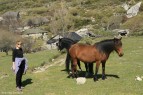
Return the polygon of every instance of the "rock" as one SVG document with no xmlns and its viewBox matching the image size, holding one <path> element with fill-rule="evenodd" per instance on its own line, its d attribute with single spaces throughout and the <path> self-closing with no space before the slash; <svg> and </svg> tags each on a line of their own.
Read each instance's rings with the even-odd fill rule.
<svg viewBox="0 0 143 95">
<path fill-rule="evenodd" d="M 138 76 L 136 76 L 135 80 L 138 81 L 142 81 L 142 78 Z"/>
<path fill-rule="evenodd" d="M 56 59 L 52 59 L 52 63 L 54 60 Z"/>
<path fill-rule="evenodd" d="M 78 85 L 83 84 L 85 84 L 86 80 L 86 78 L 82 77 L 78 77 L 76 80 L 76 81 Z"/>
<path fill-rule="evenodd" d="M 3 17 L 0 17 L 0 21 L 4 20 Z"/>
<path fill-rule="evenodd" d="M 124 3 L 121 5 L 126 11 L 128 10 L 130 6 L 128 4 Z"/>
<path fill-rule="evenodd" d="M 115 32 L 120 36 L 126 36 L 126 38 L 129 34 L 129 29 L 114 29 L 113 32 Z"/>
<path fill-rule="evenodd" d="M 130 18 L 137 15 L 139 11 L 139 9 L 141 5 L 142 2 L 140 2 L 130 8 L 127 12 L 127 16 L 126 14 L 127 18 Z"/>
</svg>

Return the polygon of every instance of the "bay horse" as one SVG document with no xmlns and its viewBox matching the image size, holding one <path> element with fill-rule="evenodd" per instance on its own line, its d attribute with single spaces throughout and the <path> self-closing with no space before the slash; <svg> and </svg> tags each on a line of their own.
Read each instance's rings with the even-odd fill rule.
<svg viewBox="0 0 143 95">
<path fill-rule="evenodd" d="M 66 71 L 69 72 L 69 67 L 71 59 L 69 54 L 69 50 L 72 45 L 77 43 L 77 41 L 73 41 L 72 39 L 66 38 L 59 38 L 59 42 L 57 44 L 58 50 L 60 50 L 60 51 L 64 49 L 64 47 L 67 51 L 66 62 L 65 60 L 66 66 L 65 64 L 66 68 Z M 93 64 L 86 64 L 85 62 L 86 73 L 86 77 L 91 76 L 89 75 L 93 75 Z M 77 63 L 79 68 L 82 72 L 82 70 L 80 64 L 80 63 L 79 59 Z"/>
<path fill-rule="evenodd" d="M 95 74 L 93 78 L 95 82 L 96 81 L 98 80 L 97 75 L 100 64 L 101 62 L 102 64 L 102 78 L 103 80 L 106 79 L 105 72 L 105 64 L 108 59 L 110 54 L 112 51 L 116 51 L 117 53 L 120 57 L 123 56 L 122 45 L 121 39 L 123 38 L 118 38 L 114 37 L 116 38 L 101 41 L 94 44 L 94 45 L 78 44 L 78 43 L 71 46 L 70 50 L 69 48 L 69 53 L 71 57 L 72 63 L 72 75 L 73 77 L 77 77 L 77 70 L 76 65 L 77 67 L 77 61 L 79 60 L 83 62 L 90 63 L 88 64 L 96 62 L 95 70 Z"/>
</svg>

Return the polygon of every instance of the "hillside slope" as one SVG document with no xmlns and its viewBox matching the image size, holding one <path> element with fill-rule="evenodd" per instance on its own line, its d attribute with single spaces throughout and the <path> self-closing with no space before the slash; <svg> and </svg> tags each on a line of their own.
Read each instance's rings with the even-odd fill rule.
<svg viewBox="0 0 143 95">
<path fill-rule="evenodd" d="M 92 32 L 93 31 L 105 29 L 105 30 L 108 28 L 110 30 L 118 28 L 127 28 L 131 30 L 133 32 L 140 32 L 142 29 L 142 21 L 138 20 L 135 24 L 134 21 L 137 19 L 141 19 L 140 15 L 142 15 L 143 13 L 143 8 L 141 4 L 140 10 L 137 17 L 135 18 L 128 19 L 124 18 L 126 11 L 120 6 L 126 1 L 122 0 L 0 0 L 0 13 L 1 15 L 8 11 L 19 11 L 21 16 L 21 21 L 24 22 L 29 19 L 31 18 L 38 17 L 46 17 L 50 20 L 49 24 L 41 26 L 44 29 L 49 31 L 53 33 L 60 31 L 71 31 L 79 29 L 86 26 L 87 27 L 91 27 Z M 132 6 L 136 4 L 136 3 L 143 0 L 127 0 L 126 3 L 129 3 L 131 7 Z M 140 25 L 135 27 L 135 28 L 138 28 L 134 30 L 133 31 L 132 26 L 135 26 L 136 23 L 140 23 Z M 54 31 L 53 26 L 55 29 L 55 25 L 57 29 L 55 30 Z M 119 16 L 113 16 L 117 14 Z M 123 22 L 121 21 L 126 20 Z M 115 23 L 114 24 L 114 25 L 111 24 Z"/>
</svg>

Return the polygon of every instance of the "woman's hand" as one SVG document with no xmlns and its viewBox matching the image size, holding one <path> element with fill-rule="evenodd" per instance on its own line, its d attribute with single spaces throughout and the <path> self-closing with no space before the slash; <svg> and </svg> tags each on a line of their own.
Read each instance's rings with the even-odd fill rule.
<svg viewBox="0 0 143 95">
<path fill-rule="evenodd" d="M 12 69 L 15 70 L 15 62 L 13 62 Z"/>
</svg>

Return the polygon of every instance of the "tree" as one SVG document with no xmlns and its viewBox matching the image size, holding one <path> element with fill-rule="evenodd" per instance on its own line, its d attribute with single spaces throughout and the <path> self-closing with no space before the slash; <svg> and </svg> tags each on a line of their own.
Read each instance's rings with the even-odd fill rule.
<svg viewBox="0 0 143 95">
<path fill-rule="evenodd" d="M 8 55 L 8 51 L 13 47 L 15 40 L 15 38 L 18 36 L 16 36 L 11 32 L 5 31 L 7 30 L 0 29 L 0 47 L 1 51 L 5 52 L 6 54 L 7 55 Z"/>
<path fill-rule="evenodd" d="M 15 30 L 19 27 L 21 23 L 19 22 L 21 22 L 20 19 L 20 12 L 17 12 L 9 11 L 7 12 L 2 15 L 3 19 L 2 22 L 2 26 L 9 31 L 15 32 Z"/>
<path fill-rule="evenodd" d="M 34 43 L 33 39 L 31 38 L 23 38 L 22 40 L 23 46 L 22 44 L 24 53 L 31 53 L 32 51 L 32 47 Z"/>
<path fill-rule="evenodd" d="M 10 32 L 0 28 L 0 51 L 7 53 L 5 54 L 8 55 L 9 50 L 10 50 L 15 47 L 15 42 L 18 40 L 22 41 L 23 45 L 22 44 L 23 48 L 22 46 L 24 53 L 30 53 L 32 49 L 32 46 L 34 42 L 31 38 L 22 38 L 21 35 L 14 34 L 13 32 Z"/>
<path fill-rule="evenodd" d="M 110 17 L 106 28 L 107 28 L 107 30 L 119 29 L 120 28 L 120 24 L 121 24 L 123 20 L 123 16 L 119 16 L 121 15 L 117 16 L 112 16 Z"/>
<path fill-rule="evenodd" d="M 73 23 L 73 18 L 71 14 L 69 12 L 69 8 L 67 6 L 65 1 L 63 0 L 61 0 L 60 4 L 59 5 L 59 6 L 52 5 L 53 7 L 53 9 L 52 9 L 54 12 L 51 18 L 50 27 L 50 31 L 55 34 L 59 33 L 60 32 L 61 32 L 63 36 L 65 33 L 66 32 L 71 28 L 74 26 Z"/>
</svg>

